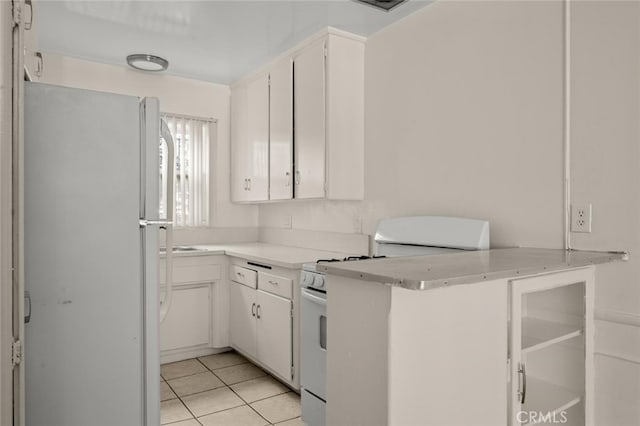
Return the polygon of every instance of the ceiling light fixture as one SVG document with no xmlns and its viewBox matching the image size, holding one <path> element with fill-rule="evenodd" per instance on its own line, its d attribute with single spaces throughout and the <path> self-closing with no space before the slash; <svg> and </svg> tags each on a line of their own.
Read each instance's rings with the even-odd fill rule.
<svg viewBox="0 0 640 426">
<path fill-rule="evenodd" d="M 165 59 L 161 57 L 153 55 L 147 54 L 131 54 L 126 57 L 128 65 L 135 69 L 143 71 L 156 72 L 164 71 L 168 68 L 169 62 Z"/>
<path fill-rule="evenodd" d="M 403 3 L 408 0 L 354 0 L 362 3 L 383 10 L 387 12 Z"/>
</svg>

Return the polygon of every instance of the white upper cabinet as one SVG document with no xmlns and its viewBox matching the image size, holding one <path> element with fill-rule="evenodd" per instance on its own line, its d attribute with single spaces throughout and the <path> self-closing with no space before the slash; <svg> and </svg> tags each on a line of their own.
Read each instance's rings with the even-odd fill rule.
<svg viewBox="0 0 640 426">
<path fill-rule="evenodd" d="M 293 198 L 293 66 L 291 58 L 287 58 L 273 65 L 270 72 L 269 120 L 270 124 L 269 151 L 270 155 L 269 190 L 269 200 L 285 200 Z"/>
<path fill-rule="evenodd" d="M 269 98 L 268 75 L 264 74 L 245 85 L 234 87 L 231 94 L 231 193 L 232 201 L 241 202 L 263 201 L 268 199 L 269 171 L 269 115 L 268 108 Z"/>
<path fill-rule="evenodd" d="M 294 87 L 295 171 L 295 197 L 300 199 L 319 198 L 324 198 L 325 194 L 325 48 L 326 42 L 321 40 L 303 50 L 294 59 L 295 74 Z"/>
<path fill-rule="evenodd" d="M 364 195 L 364 42 L 352 38 L 331 34 L 303 49 L 294 57 L 294 117 L 295 139 L 295 198 L 363 199 Z"/>
<path fill-rule="evenodd" d="M 264 201 L 269 199 L 269 77 L 267 73 L 249 83 L 248 88 L 248 148 L 249 154 L 248 201 Z"/>
<path fill-rule="evenodd" d="M 234 84 L 232 91 L 232 201 L 241 202 L 298 199 L 326 199 L 358 200 L 364 197 L 364 40 L 356 36 L 330 29 L 293 49 L 277 61 L 264 67 L 258 75 Z"/>
<path fill-rule="evenodd" d="M 248 109 L 247 86 L 238 86 L 233 89 L 231 93 L 231 136 L 232 140 L 231 147 L 231 199 L 235 202 L 247 202 L 249 198 L 248 188 L 249 168 L 248 125 Z"/>
</svg>

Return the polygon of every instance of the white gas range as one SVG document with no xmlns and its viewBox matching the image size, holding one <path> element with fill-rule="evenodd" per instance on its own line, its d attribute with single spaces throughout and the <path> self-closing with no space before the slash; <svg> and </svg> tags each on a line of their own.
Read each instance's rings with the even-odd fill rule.
<svg viewBox="0 0 640 426">
<path fill-rule="evenodd" d="M 489 248 L 489 225 L 487 221 L 459 218 L 427 216 L 417 216 L 387 219 L 380 221 L 375 237 L 375 256 L 354 256 L 341 259 L 321 259 L 316 262 L 303 265 L 301 276 L 300 341 L 302 418 L 310 426 L 324 426 L 326 422 L 326 371 L 327 339 L 326 276 L 316 268 L 318 264 L 330 262 L 349 262 L 384 257 L 412 256 L 448 253 L 464 250 L 480 250 Z"/>
</svg>

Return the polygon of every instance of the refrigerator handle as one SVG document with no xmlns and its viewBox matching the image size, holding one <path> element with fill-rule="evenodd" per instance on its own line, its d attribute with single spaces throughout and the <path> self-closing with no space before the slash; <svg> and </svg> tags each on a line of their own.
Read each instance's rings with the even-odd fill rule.
<svg viewBox="0 0 640 426">
<path fill-rule="evenodd" d="M 172 298 L 173 276 L 173 261 L 172 257 L 173 245 L 173 228 L 174 206 L 174 188 L 175 150 L 174 141 L 169 128 L 165 121 L 162 118 L 160 123 L 161 131 L 161 136 L 167 146 L 167 177 L 166 182 L 167 186 L 166 195 L 167 193 L 166 224 L 162 226 L 166 229 L 166 247 L 165 266 L 166 270 L 165 279 L 165 297 L 160 306 L 160 323 L 164 320 L 168 312 Z"/>
</svg>

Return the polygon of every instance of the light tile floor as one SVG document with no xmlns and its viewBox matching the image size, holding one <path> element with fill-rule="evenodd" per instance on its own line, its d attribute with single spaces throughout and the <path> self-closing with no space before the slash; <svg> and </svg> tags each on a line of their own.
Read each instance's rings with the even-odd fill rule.
<svg viewBox="0 0 640 426">
<path fill-rule="evenodd" d="M 161 365 L 161 425 L 182 426 L 261 426 L 267 425 L 305 426 L 301 419 L 300 396 L 234 351 Z"/>
</svg>

